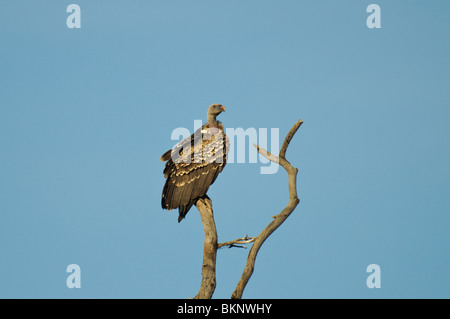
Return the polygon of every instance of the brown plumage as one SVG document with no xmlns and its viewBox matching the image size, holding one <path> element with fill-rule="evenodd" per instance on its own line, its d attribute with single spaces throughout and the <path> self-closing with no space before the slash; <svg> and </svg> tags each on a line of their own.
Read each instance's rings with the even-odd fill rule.
<svg viewBox="0 0 450 319">
<path fill-rule="evenodd" d="M 179 212 L 178 223 L 184 218 L 192 206 L 196 203 L 199 198 L 205 196 L 210 186 L 216 179 L 225 166 L 229 142 L 224 131 L 224 127 L 216 118 L 221 112 L 225 111 L 225 106 L 218 104 L 212 104 L 208 109 L 208 122 L 199 129 L 192 135 L 178 143 L 173 149 L 169 150 L 161 156 L 161 161 L 167 161 L 164 170 L 164 175 L 166 179 L 162 194 L 162 208 L 170 210 L 178 208 Z"/>
</svg>

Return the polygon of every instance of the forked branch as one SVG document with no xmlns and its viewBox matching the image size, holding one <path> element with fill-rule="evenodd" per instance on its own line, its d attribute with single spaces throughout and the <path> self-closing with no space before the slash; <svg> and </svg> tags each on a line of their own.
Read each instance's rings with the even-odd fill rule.
<svg viewBox="0 0 450 319">
<path fill-rule="evenodd" d="M 294 210 L 298 204 L 299 200 L 297 195 L 296 180 L 298 169 L 293 167 L 285 157 L 287 149 L 291 140 L 303 122 L 302 120 L 298 120 L 291 129 L 287 135 L 282 145 L 279 156 L 275 156 L 266 150 L 256 145 L 258 152 L 273 162 L 278 163 L 288 172 L 288 180 L 290 200 L 284 209 L 277 215 L 274 218 L 264 230 L 255 238 L 254 243 L 248 255 L 247 262 L 242 275 L 235 290 L 232 295 L 232 299 L 241 299 L 244 290 L 249 280 L 253 273 L 256 257 L 260 248 L 266 239 L 285 221 Z"/>
<path fill-rule="evenodd" d="M 293 211 L 299 203 L 296 186 L 296 180 L 298 169 L 293 167 L 287 160 L 285 156 L 287 149 L 291 140 L 303 122 L 300 119 L 291 129 L 287 135 L 281 148 L 279 156 L 275 156 L 263 148 L 256 145 L 257 151 L 271 161 L 279 164 L 288 172 L 288 180 L 290 200 L 286 206 L 279 214 L 274 216 L 272 222 L 256 237 L 245 237 L 218 244 L 217 239 L 217 233 L 213 215 L 212 202 L 206 195 L 197 201 L 196 205 L 200 213 L 205 234 L 202 273 L 202 280 L 200 290 L 194 299 L 210 299 L 214 292 L 216 285 L 216 277 L 215 273 L 217 249 L 225 246 L 232 247 L 244 247 L 240 245 L 254 243 L 248 254 L 247 262 L 242 275 L 232 296 L 233 299 L 240 299 L 247 283 L 252 275 L 255 263 L 256 257 L 260 248 L 264 242 L 287 218 Z"/>
</svg>

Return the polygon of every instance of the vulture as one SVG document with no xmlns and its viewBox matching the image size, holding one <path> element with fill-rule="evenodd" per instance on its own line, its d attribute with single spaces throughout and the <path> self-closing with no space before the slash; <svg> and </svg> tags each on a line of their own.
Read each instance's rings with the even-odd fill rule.
<svg viewBox="0 0 450 319">
<path fill-rule="evenodd" d="M 174 148 L 164 153 L 160 158 L 162 162 L 167 161 L 163 172 L 166 179 L 165 184 L 163 188 L 161 204 L 163 209 L 171 210 L 178 208 L 179 213 L 178 222 L 181 222 L 193 205 L 201 198 L 205 196 L 211 184 L 213 184 L 219 174 L 226 165 L 227 153 L 229 146 L 229 141 L 225 133 L 222 123 L 216 120 L 217 116 L 226 109 L 222 104 L 211 104 L 208 109 L 207 116 L 208 122 L 188 137 L 179 142 Z"/>
</svg>

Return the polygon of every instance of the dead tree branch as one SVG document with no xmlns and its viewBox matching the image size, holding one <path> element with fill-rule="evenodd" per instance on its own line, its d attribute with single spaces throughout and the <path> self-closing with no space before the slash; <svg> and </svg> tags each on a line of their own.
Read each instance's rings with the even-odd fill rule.
<svg viewBox="0 0 450 319">
<path fill-rule="evenodd" d="M 291 129 L 287 135 L 281 148 L 279 156 L 275 156 L 266 150 L 256 145 L 257 151 L 271 161 L 279 164 L 288 172 L 288 180 L 290 200 L 280 214 L 273 216 L 274 220 L 256 237 L 245 237 L 218 244 L 217 232 L 213 214 L 212 203 L 207 195 L 197 201 L 196 206 L 200 213 L 205 235 L 202 272 L 202 280 L 199 292 L 193 299 L 210 299 L 215 291 L 216 283 L 216 263 L 217 249 L 225 246 L 247 248 L 240 245 L 254 243 L 248 254 L 247 262 L 242 275 L 232 296 L 233 300 L 241 298 L 246 285 L 253 273 L 256 257 L 260 248 L 264 242 L 287 218 L 293 211 L 299 203 L 296 187 L 296 180 L 298 169 L 293 167 L 287 160 L 285 156 L 287 148 L 291 140 L 303 122 L 300 119 Z"/>
<path fill-rule="evenodd" d="M 303 122 L 302 120 L 298 120 L 291 129 L 287 135 L 283 143 L 278 157 L 270 153 L 266 150 L 256 145 L 258 152 L 273 162 L 278 163 L 288 172 L 288 182 L 290 199 L 288 203 L 281 213 L 275 216 L 271 223 L 257 236 L 247 258 L 247 262 L 242 275 L 235 290 L 232 295 L 232 299 L 241 299 L 244 290 L 249 280 L 253 273 L 256 257 L 260 248 L 266 239 L 285 221 L 298 205 L 299 201 L 297 194 L 296 181 L 298 169 L 293 167 L 287 160 L 285 156 L 288 147 L 291 140 Z"/>
<path fill-rule="evenodd" d="M 235 247 L 246 248 L 248 247 L 242 246 L 240 245 L 248 244 L 254 242 L 254 241 L 256 237 L 248 237 L 248 235 L 244 236 L 246 237 L 236 239 L 234 240 L 218 244 L 218 248 L 221 248 L 225 246 L 229 246 L 229 248 Z"/>
<path fill-rule="evenodd" d="M 197 201 L 196 206 L 200 213 L 205 235 L 202 272 L 202 278 L 200 290 L 194 299 L 210 299 L 215 291 L 216 283 L 216 258 L 218 246 L 217 241 L 217 233 L 213 214 L 212 203 L 209 197 L 205 195 L 205 196 Z"/>
</svg>

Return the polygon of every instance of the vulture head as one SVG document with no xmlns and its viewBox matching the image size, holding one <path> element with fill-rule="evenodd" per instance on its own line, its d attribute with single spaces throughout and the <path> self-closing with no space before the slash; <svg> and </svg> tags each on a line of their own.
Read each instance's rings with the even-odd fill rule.
<svg viewBox="0 0 450 319">
<path fill-rule="evenodd" d="M 219 104 L 213 104 L 209 106 L 207 116 L 209 127 L 217 127 L 217 123 L 216 118 L 221 112 L 225 111 L 225 107 L 223 105 Z"/>
<path fill-rule="evenodd" d="M 212 116 L 216 117 L 218 115 L 222 112 L 225 111 L 225 107 L 223 105 L 219 104 L 213 104 L 209 106 L 208 111 L 208 117 Z"/>
</svg>

